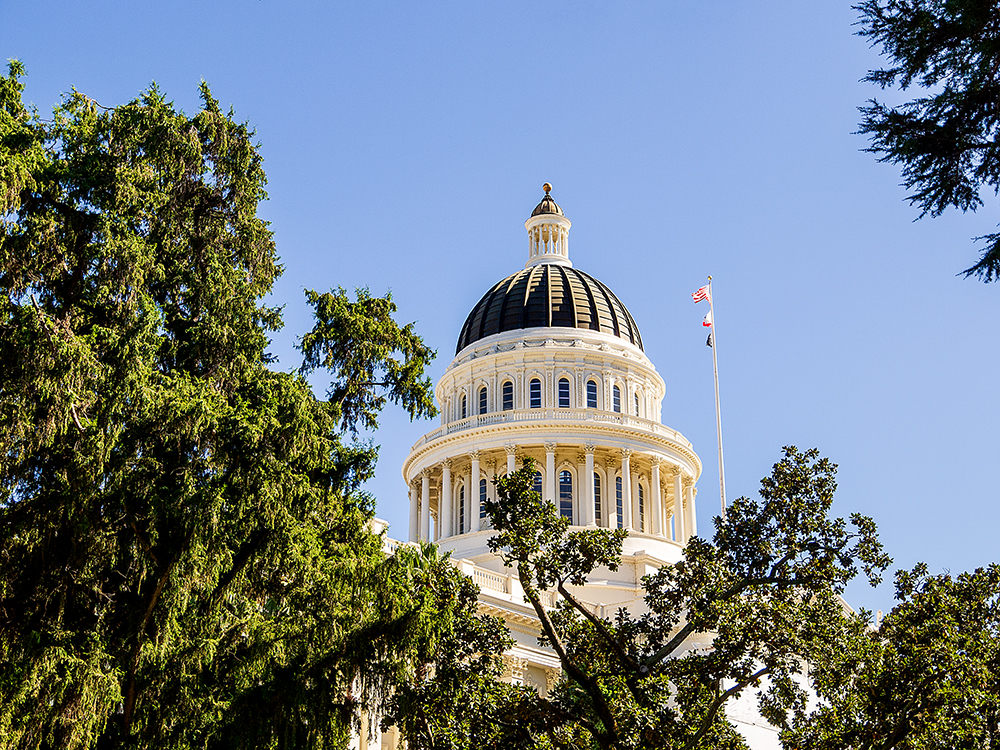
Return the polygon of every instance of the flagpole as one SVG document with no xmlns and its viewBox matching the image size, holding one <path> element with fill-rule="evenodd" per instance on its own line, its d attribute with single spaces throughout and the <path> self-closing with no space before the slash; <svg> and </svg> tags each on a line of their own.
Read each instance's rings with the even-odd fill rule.
<svg viewBox="0 0 1000 750">
<path fill-rule="evenodd" d="M 709 289 L 708 299 L 710 306 L 710 312 L 712 316 L 712 341 L 716 412 L 717 420 L 717 430 L 719 473 L 722 520 L 726 521 L 726 498 L 722 436 L 717 355 L 718 338 L 717 333 L 717 320 L 714 314 L 714 298 L 712 294 L 712 277 L 708 275 Z"/>
</svg>

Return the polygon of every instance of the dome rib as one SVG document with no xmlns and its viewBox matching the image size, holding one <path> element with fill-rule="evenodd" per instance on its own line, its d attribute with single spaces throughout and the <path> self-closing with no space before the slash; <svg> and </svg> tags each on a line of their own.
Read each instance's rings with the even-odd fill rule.
<svg viewBox="0 0 1000 750">
<path fill-rule="evenodd" d="M 523 269 L 493 285 L 472 309 L 461 330 L 456 353 L 473 343 L 492 335 L 509 331 L 541 327 L 566 328 L 593 330 L 618 337 L 642 348 L 642 341 L 633 317 L 613 292 L 603 283 L 578 269 L 562 265 L 545 263 Z"/>
</svg>

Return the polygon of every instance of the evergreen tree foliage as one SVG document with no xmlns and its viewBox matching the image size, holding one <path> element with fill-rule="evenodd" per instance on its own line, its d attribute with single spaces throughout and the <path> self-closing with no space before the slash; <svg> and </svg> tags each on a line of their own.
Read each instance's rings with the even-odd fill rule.
<svg viewBox="0 0 1000 750">
<path fill-rule="evenodd" d="M 302 373 L 269 370 L 268 336 L 282 325 L 279 310 L 263 302 L 280 270 L 269 226 L 256 215 L 266 181 L 253 132 L 221 109 L 204 84 L 201 110 L 190 117 L 177 110 L 154 85 L 133 102 L 109 109 L 73 90 L 46 120 L 22 102 L 23 67 L 15 61 L 0 82 L 0 707 L 0 748 L 340 747 L 365 710 L 378 708 L 398 681 L 410 679 L 467 604 L 464 583 L 449 565 L 435 564 L 419 582 L 406 572 L 405 560 L 384 557 L 382 539 L 369 531 L 373 502 L 360 488 L 373 472 L 377 449 L 351 437 L 358 426 L 372 429 L 385 402 L 400 403 L 412 418 L 435 412 L 424 366 L 434 356 L 408 326 L 398 326 L 390 297 L 307 292 L 317 324 L 302 340 Z M 304 376 L 318 369 L 331 374 L 331 400 L 317 399 Z M 440 590 L 430 606 L 424 589 Z"/>
<path fill-rule="evenodd" d="M 872 144 L 868 151 L 879 155 L 879 161 L 902 165 L 903 184 L 911 192 L 907 199 L 920 208 L 921 215 L 939 216 L 948 206 L 971 212 L 983 205 L 983 193 L 990 190 L 995 197 L 1000 189 L 1000 120 L 996 108 L 1000 97 L 1000 6 L 991 0 L 865 0 L 853 8 L 860 13 L 860 35 L 880 47 L 889 65 L 869 72 L 864 80 L 885 88 L 897 86 L 903 92 L 915 85 L 927 92 L 895 107 L 872 98 L 861 110 L 863 117 L 859 131 L 870 136 Z M 978 262 L 963 272 L 967 276 L 976 276 L 987 282 L 1000 278 L 1000 233 L 990 233 L 976 239 L 986 243 Z"/>
</svg>

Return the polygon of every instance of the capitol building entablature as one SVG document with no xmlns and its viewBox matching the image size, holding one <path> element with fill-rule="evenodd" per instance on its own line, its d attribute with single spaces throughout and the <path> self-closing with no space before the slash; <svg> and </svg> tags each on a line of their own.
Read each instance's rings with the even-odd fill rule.
<svg viewBox="0 0 1000 750">
<path fill-rule="evenodd" d="M 663 564 L 677 561 L 688 538 L 695 533 L 695 486 L 702 466 L 689 441 L 661 422 L 666 385 L 645 353 L 635 320 L 615 294 L 597 279 L 571 267 L 568 251 L 569 223 L 545 186 L 545 195 L 525 224 L 529 237 L 529 256 L 524 268 L 492 286 L 470 313 L 461 331 L 455 357 L 435 388 L 442 424 L 415 443 L 402 469 L 410 499 L 410 540 L 433 540 L 453 557 L 500 570 L 499 559 L 488 552 L 489 523 L 483 502 L 494 495 L 493 476 L 519 468 L 524 458 L 534 459 L 537 491 L 577 528 L 623 528 L 629 531 L 622 554 Z M 638 578 L 614 583 L 631 589 L 639 584 Z"/>
</svg>

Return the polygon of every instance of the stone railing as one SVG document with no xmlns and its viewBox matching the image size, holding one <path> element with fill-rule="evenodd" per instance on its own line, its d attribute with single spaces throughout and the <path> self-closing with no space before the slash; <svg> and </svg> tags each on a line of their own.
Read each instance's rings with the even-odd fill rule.
<svg viewBox="0 0 1000 750">
<path fill-rule="evenodd" d="M 444 436 L 472 429 L 494 425 L 541 422 L 560 422 L 567 421 L 580 423 L 609 424 L 630 428 L 665 437 L 690 448 L 691 444 L 677 431 L 652 420 L 621 413 L 592 409 L 547 408 L 511 410 L 475 415 L 448 423 L 425 435 L 413 445 L 413 450 Z"/>
<path fill-rule="evenodd" d="M 470 561 L 450 559 L 451 563 L 462 572 L 471 578 L 474 583 L 482 590 L 494 596 L 498 595 L 505 599 L 515 603 L 530 605 L 525 598 L 517 575 L 501 573 L 478 566 Z M 400 548 L 404 546 L 417 546 L 412 542 L 403 542 L 383 536 L 383 552 L 387 555 L 393 555 Z M 551 608 L 555 606 L 559 595 L 554 591 L 541 591 L 540 599 L 544 606 Z"/>
</svg>

